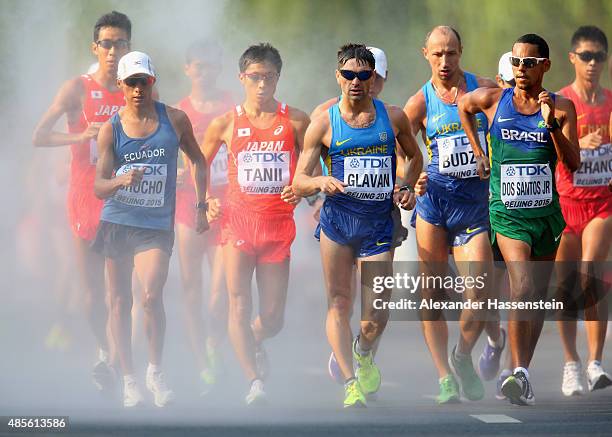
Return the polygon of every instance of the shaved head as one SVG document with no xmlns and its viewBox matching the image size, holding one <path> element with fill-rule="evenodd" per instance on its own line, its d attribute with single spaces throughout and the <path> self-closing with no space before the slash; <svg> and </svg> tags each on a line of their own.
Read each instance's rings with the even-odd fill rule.
<svg viewBox="0 0 612 437">
<path fill-rule="evenodd" d="M 435 27 L 429 32 L 427 34 L 425 39 L 424 46 L 427 47 L 429 41 L 432 36 L 444 36 L 446 37 L 450 36 L 455 38 L 458 44 L 459 49 L 462 45 L 461 38 L 457 30 L 449 26 L 444 25 L 440 25 Z"/>
</svg>

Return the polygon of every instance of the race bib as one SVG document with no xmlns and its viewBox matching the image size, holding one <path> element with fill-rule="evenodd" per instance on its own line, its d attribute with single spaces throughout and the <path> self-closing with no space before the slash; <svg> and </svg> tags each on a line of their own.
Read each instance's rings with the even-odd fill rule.
<svg viewBox="0 0 612 437">
<path fill-rule="evenodd" d="M 438 150 L 439 154 L 439 173 L 457 178 L 465 178 L 478 177 L 476 166 L 476 161 L 468 137 L 463 134 L 451 136 L 437 139 Z M 486 151 L 486 142 L 484 133 L 479 131 L 478 136 L 484 151 Z"/>
<path fill-rule="evenodd" d="M 547 206 L 551 203 L 553 186 L 552 182 L 552 173 L 548 164 L 501 164 L 501 199 L 507 209 L 516 209 L 535 208 Z"/>
<path fill-rule="evenodd" d="M 125 174 L 135 168 L 145 168 L 143 177 L 140 183 L 135 186 L 120 189 L 114 194 L 114 199 L 126 205 L 145 207 L 160 207 L 164 206 L 165 196 L 165 188 L 167 176 L 167 164 L 125 164 L 117 170 L 116 175 L 119 176 Z"/>
<path fill-rule="evenodd" d="M 213 160 L 210 165 L 210 182 L 211 186 L 217 186 L 226 185 L 228 182 L 228 177 L 227 173 L 228 165 L 228 157 L 227 146 L 224 144 L 222 144 Z"/>
<path fill-rule="evenodd" d="M 581 164 L 580 167 L 573 175 L 573 185 L 579 187 L 588 187 L 603 186 L 607 185 L 612 176 L 612 148 L 611 144 L 604 144 L 595 149 L 580 149 Z"/>
<path fill-rule="evenodd" d="M 272 152 L 254 151 L 240 151 L 237 156 L 238 182 L 242 191 L 248 194 L 280 194 L 285 185 L 289 185 L 290 179 L 290 163 L 291 157 L 289 151 Z"/>
<path fill-rule="evenodd" d="M 393 176 L 392 156 L 356 156 L 344 159 L 344 181 L 347 185 L 345 193 L 353 197 L 362 200 L 384 201 L 390 198 L 392 194 L 394 181 Z"/>
<path fill-rule="evenodd" d="M 90 149 L 89 153 L 90 159 L 90 164 L 92 165 L 96 165 L 97 163 L 98 158 L 97 147 L 97 142 L 95 139 L 91 139 L 90 142 Z"/>
</svg>

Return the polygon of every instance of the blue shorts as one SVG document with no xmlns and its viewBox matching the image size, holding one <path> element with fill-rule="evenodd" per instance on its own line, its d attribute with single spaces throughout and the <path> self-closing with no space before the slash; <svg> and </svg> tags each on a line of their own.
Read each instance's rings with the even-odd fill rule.
<svg viewBox="0 0 612 437">
<path fill-rule="evenodd" d="M 393 232 L 394 226 L 391 211 L 382 218 L 368 219 L 360 217 L 340 207 L 333 205 L 326 201 L 323 205 L 320 214 L 320 221 L 313 236 L 319 241 L 321 229 L 329 239 L 341 245 L 350 246 L 353 250 L 355 257 L 362 258 L 375 255 L 389 251 L 393 246 Z"/>
<path fill-rule="evenodd" d="M 464 199 L 454 201 L 452 192 L 444 191 L 430 185 L 425 195 L 418 197 L 416 207 L 411 222 L 412 227 L 416 227 L 416 218 L 417 214 L 425 221 L 435 226 L 443 227 L 448 232 L 448 245 L 453 247 L 465 245 L 477 234 L 490 230 L 488 203 L 487 199 L 469 202 Z"/>
</svg>

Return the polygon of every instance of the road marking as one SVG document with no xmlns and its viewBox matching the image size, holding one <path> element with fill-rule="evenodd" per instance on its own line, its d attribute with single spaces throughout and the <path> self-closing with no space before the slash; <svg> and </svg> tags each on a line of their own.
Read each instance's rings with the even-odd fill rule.
<svg viewBox="0 0 612 437">
<path fill-rule="evenodd" d="M 479 415 L 469 415 L 472 417 L 485 423 L 523 423 L 519 420 L 503 414 L 481 414 Z"/>
</svg>

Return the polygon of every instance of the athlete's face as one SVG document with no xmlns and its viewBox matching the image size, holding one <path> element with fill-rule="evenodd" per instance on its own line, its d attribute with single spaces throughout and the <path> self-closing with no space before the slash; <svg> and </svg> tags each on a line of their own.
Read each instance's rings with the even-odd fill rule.
<svg viewBox="0 0 612 437">
<path fill-rule="evenodd" d="M 372 98 L 378 98 L 379 95 L 383 90 L 385 82 L 385 79 L 381 76 L 375 73 L 374 75 L 374 79 L 372 82 L 369 93 Z"/>
<path fill-rule="evenodd" d="M 544 73 L 550 69 L 550 60 L 548 59 L 542 62 L 538 62 L 535 66 L 528 68 L 521 62 L 518 67 L 512 66 L 517 88 L 524 90 L 528 90 L 534 88 L 539 88 L 542 84 Z M 536 45 L 525 43 L 517 43 L 513 45 L 512 56 L 524 58 L 525 57 L 531 57 L 540 58 L 541 56 Z"/>
<path fill-rule="evenodd" d="M 117 86 L 123 91 L 127 106 L 138 107 L 145 106 L 152 103 L 152 98 L 153 86 L 155 82 L 155 78 L 142 74 L 137 74 L 130 76 L 124 80 L 117 80 Z"/>
<path fill-rule="evenodd" d="M 266 61 L 267 62 L 250 64 L 243 73 L 240 73 L 239 78 L 245 90 L 246 97 L 247 101 L 257 102 L 261 104 L 274 98 L 274 96 L 279 78 L 279 73 L 274 65 Z"/>
<path fill-rule="evenodd" d="M 203 57 L 196 57 L 186 64 L 184 70 L 186 75 L 191 81 L 193 85 L 206 87 L 207 86 L 214 86 L 220 73 L 221 69 L 219 64 L 211 62 Z M 217 56 L 215 59 L 219 59 Z"/>
<path fill-rule="evenodd" d="M 577 78 L 591 82 L 598 83 L 602 72 L 604 69 L 606 64 L 607 54 L 604 48 L 599 42 L 585 40 L 581 40 L 573 51 L 569 53 L 569 60 L 574 66 Z"/>
<path fill-rule="evenodd" d="M 122 29 L 114 27 L 102 27 L 99 32 L 98 41 L 92 43 L 92 50 L 98 61 L 101 70 L 111 73 L 116 73 L 118 63 L 121 57 L 128 53 L 130 48 L 127 32 Z"/>
<path fill-rule="evenodd" d="M 351 58 L 338 70 L 336 70 L 336 76 L 337 82 L 342 91 L 342 95 L 350 100 L 357 101 L 361 100 L 370 95 L 371 87 L 376 75 L 371 67 L 366 63 L 359 63 L 355 58 Z M 361 80 L 357 77 L 355 77 L 351 80 L 347 79 L 341 74 L 340 70 L 345 70 L 356 73 L 367 71 L 371 72 L 371 76 L 366 80 Z"/>
<path fill-rule="evenodd" d="M 432 75 L 442 81 L 446 81 L 452 79 L 458 71 L 462 52 L 462 48 L 458 40 L 452 31 L 434 30 L 430 36 L 425 47 L 422 50 L 424 56 L 430 64 Z"/>
</svg>

